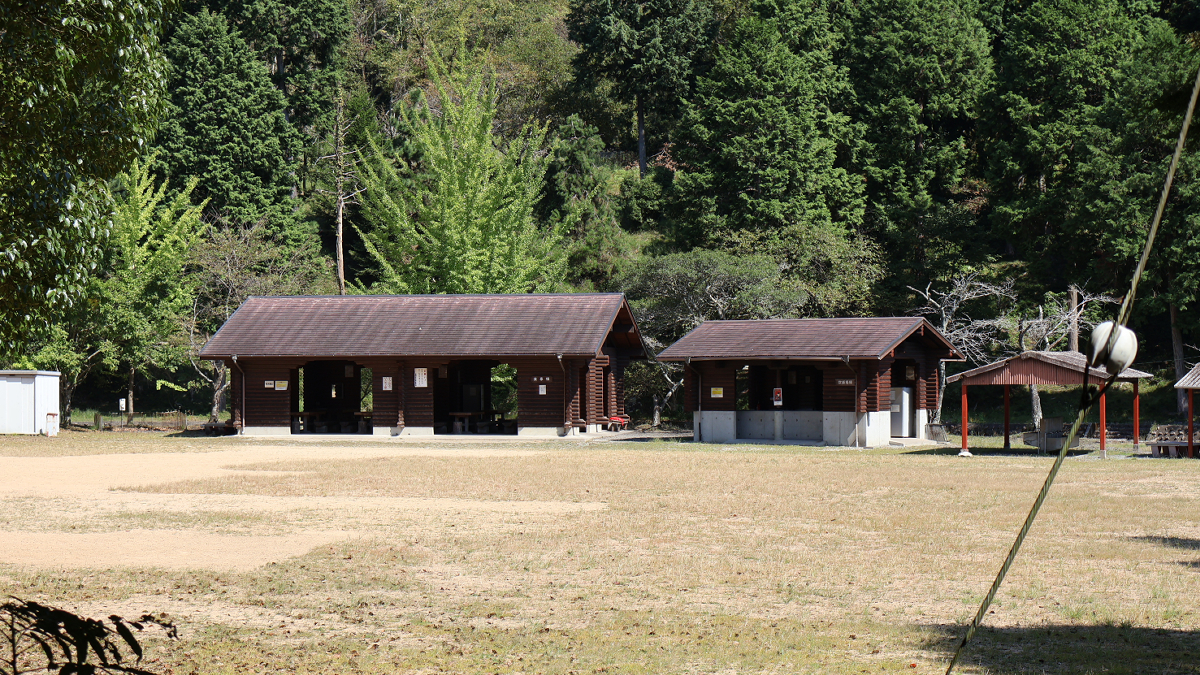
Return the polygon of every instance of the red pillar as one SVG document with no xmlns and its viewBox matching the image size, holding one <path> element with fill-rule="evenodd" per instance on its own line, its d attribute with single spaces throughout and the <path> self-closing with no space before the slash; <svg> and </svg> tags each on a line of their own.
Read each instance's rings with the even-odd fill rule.
<svg viewBox="0 0 1200 675">
<path fill-rule="evenodd" d="M 1138 450 L 1140 441 L 1140 410 L 1139 387 L 1139 381 L 1135 379 L 1133 382 L 1133 391 L 1134 395 L 1133 406 L 1133 421 L 1134 429 L 1133 433 L 1134 447 L 1135 452 Z"/>
<path fill-rule="evenodd" d="M 1003 386 L 1004 400 L 1004 449 L 1010 449 L 1010 385 L 1006 384 Z"/>
<path fill-rule="evenodd" d="M 1190 459 L 1194 457 L 1193 439 L 1194 427 L 1194 389 L 1188 389 L 1188 455 Z"/>
<path fill-rule="evenodd" d="M 1106 450 L 1106 393 L 1102 393 L 1100 398 L 1099 405 L 1100 430 L 1099 431 L 1100 449 L 1102 452 Z"/>
<path fill-rule="evenodd" d="M 962 393 L 961 434 L 961 446 L 962 450 L 968 450 L 968 398 L 967 385 L 965 379 L 962 382 Z"/>
</svg>

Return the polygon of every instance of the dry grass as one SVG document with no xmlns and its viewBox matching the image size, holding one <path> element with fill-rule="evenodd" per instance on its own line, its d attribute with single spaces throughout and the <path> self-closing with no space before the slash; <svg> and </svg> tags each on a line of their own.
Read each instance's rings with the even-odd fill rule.
<svg viewBox="0 0 1200 675">
<path fill-rule="evenodd" d="M 138 491 L 161 494 L 474 500 L 502 503 L 604 503 L 601 510 L 476 510 L 454 507 L 356 513 L 325 510 L 260 512 L 239 523 L 235 511 L 117 515 L 118 523 L 149 527 L 277 533 L 303 527 L 352 528 L 367 534 L 243 573 L 134 568 L 41 570 L 0 566 L 15 595 L 74 605 L 95 614 L 166 610 L 184 623 L 184 644 L 154 649 L 161 667 L 177 673 L 273 672 L 770 673 L 938 672 L 976 607 L 1049 467 L 1050 458 L 993 454 L 965 460 L 942 451 L 773 449 L 648 443 L 586 446 L 540 445 L 538 455 L 490 457 L 409 456 L 263 463 L 234 475 L 143 486 Z M 1200 462 L 1134 459 L 1100 461 L 1087 454 L 1070 459 L 968 656 L 965 673 L 1200 673 L 1200 525 L 1193 514 L 1200 491 Z M 228 440 L 147 437 L 164 452 L 229 448 Z M 11 502 L 0 514 L 36 518 L 36 504 Z"/>
</svg>

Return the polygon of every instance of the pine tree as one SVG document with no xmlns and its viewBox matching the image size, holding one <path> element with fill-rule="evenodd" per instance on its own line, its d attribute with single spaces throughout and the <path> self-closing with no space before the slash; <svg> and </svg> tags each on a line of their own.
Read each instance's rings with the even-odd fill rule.
<svg viewBox="0 0 1200 675">
<path fill-rule="evenodd" d="M 189 176 L 200 179 L 193 196 L 198 200 L 209 200 L 209 209 L 235 220 L 250 222 L 265 219 L 285 229 L 292 220 L 293 201 L 292 194 L 299 135 L 285 118 L 286 101 L 270 80 L 266 68 L 221 15 L 204 10 L 182 21 L 166 49 L 171 62 L 170 95 L 166 118 L 156 144 L 161 150 L 159 167 L 166 172 L 172 190 L 181 190 Z"/>
<path fill-rule="evenodd" d="M 594 84 L 603 77 L 611 83 L 613 97 L 633 104 L 636 117 L 640 174 L 645 176 L 647 169 L 645 121 L 650 111 L 669 107 L 686 97 L 693 79 L 696 62 L 709 47 L 716 24 L 712 8 L 703 0 L 573 0 L 566 20 L 570 38 L 581 46 L 575 60 L 576 78 Z"/>
</svg>

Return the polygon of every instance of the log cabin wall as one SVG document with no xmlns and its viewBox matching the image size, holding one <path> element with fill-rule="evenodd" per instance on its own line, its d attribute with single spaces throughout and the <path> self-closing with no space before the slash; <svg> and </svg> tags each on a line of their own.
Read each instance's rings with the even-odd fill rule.
<svg viewBox="0 0 1200 675">
<path fill-rule="evenodd" d="M 693 368 L 690 364 L 684 364 L 684 369 L 683 376 L 684 380 L 683 385 L 683 406 L 685 412 L 694 412 L 696 409 L 696 398 L 697 394 L 696 379 Z"/>
<path fill-rule="evenodd" d="M 585 397 L 587 408 L 585 419 L 588 425 L 595 425 L 599 424 L 604 411 L 604 370 L 610 358 L 606 355 L 599 355 L 589 360 L 586 378 Z"/>
<path fill-rule="evenodd" d="M 434 427 L 436 423 L 434 411 L 435 398 L 440 392 L 449 393 L 450 379 L 440 377 L 438 362 L 426 359 L 412 359 L 404 361 L 403 379 L 403 426 L 416 427 Z M 426 387 L 416 387 L 416 368 L 426 368 Z"/>
<path fill-rule="evenodd" d="M 511 359 L 507 362 L 517 370 L 518 422 L 521 427 L 550 427 L 561 428 L 564 423 L 564 403 L 566 392 L 567 375 L 563 370 L 556 357 L 542 358 L 531 358 Z M 540 393 L 544 385 L 545 393 Z"/>
<path fill-rule="evenodd" d="M 245 427 L 291 427 L 291 389 L 296 386 L 296 382 L 289 380 L 293 364 L 285 362 L 257 361 L 240 361 L 239 365 L 245 370 L 245 393 L 243 418 Z M 275 388 L 278 381 L 287 381 L 287 390 L 280 390 Z M 270 387 L 265 386 L 267 382 L 271 383 Z"/>
<path fill-rule="evenodd" d="M 586 361 L 578 360 L 566 360 L 563 364 L 566 370 L 565 396 L 564 425 L 569 424 L 573 427 L 578 426 L 581 422 L 586 423 L 582 418 L 582 411 L 584 391 L 581 385 L 586 379 Z M 581 369 L 585 372 L 584 377 L 581 377 Z"/>
<path fill-rule="evenodd" d="M 854 393 L 855 389 L 854 382 L 857 368 L 854 373 L 840 363 L 829 367 L 822 371 L 823 377 L 822 387 L 823 393 L 823 410 L 834 412 L 854 412 Z"/>
<path fill-rule="evenodd" d="M 736 367 L 730 362 L 709 362 L 692 363 L 700 372 L 700 409 L 707 411 L 736 411 L 737 400 L 736 387 Z M 721 398 L 712 398 L 713 388 L 721 388 Z"/>
<path fill-rule="evenodd" d="M 892 379 L 894 359 L 886 358 L 875 364 L 877 384 L 876 387 L 876 402 L 874 408 L 869 408 L 869 410 L 880 411 L 890 411 Z"/>
<path fill-rule="evenodd" d="M 378 428 L 403 427 L 403 408 L 401 404 L 401 398 L 403 379 L 400 375 L 403 370 L 403 362 L 371 361 L 363 364 L 372 369 L 372 395 L 373 405 L 372 426 Z M 391 391 L 383 391 L 383 381 L 385 377 L 391 378 Z"/>
</svg>

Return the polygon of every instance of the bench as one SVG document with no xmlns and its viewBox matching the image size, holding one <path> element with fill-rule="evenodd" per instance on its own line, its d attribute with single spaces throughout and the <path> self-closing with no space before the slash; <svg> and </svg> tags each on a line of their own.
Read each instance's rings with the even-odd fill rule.
<svg viewBox="0 0 1200 675">
<path fill-rule="evenodd" d="M 1187 427 L 1183 425 L 1155 425 L 1147 435 L 1145 443 L 1150 447 L 1151 457 L 1157 458 L 1164 457 L 1176 458 L 1186 456 L 1186 451 L 1180 452 L 1179 448 L 1186 448 L 1188 444 L 1187 437 Z"/>
</svg>

